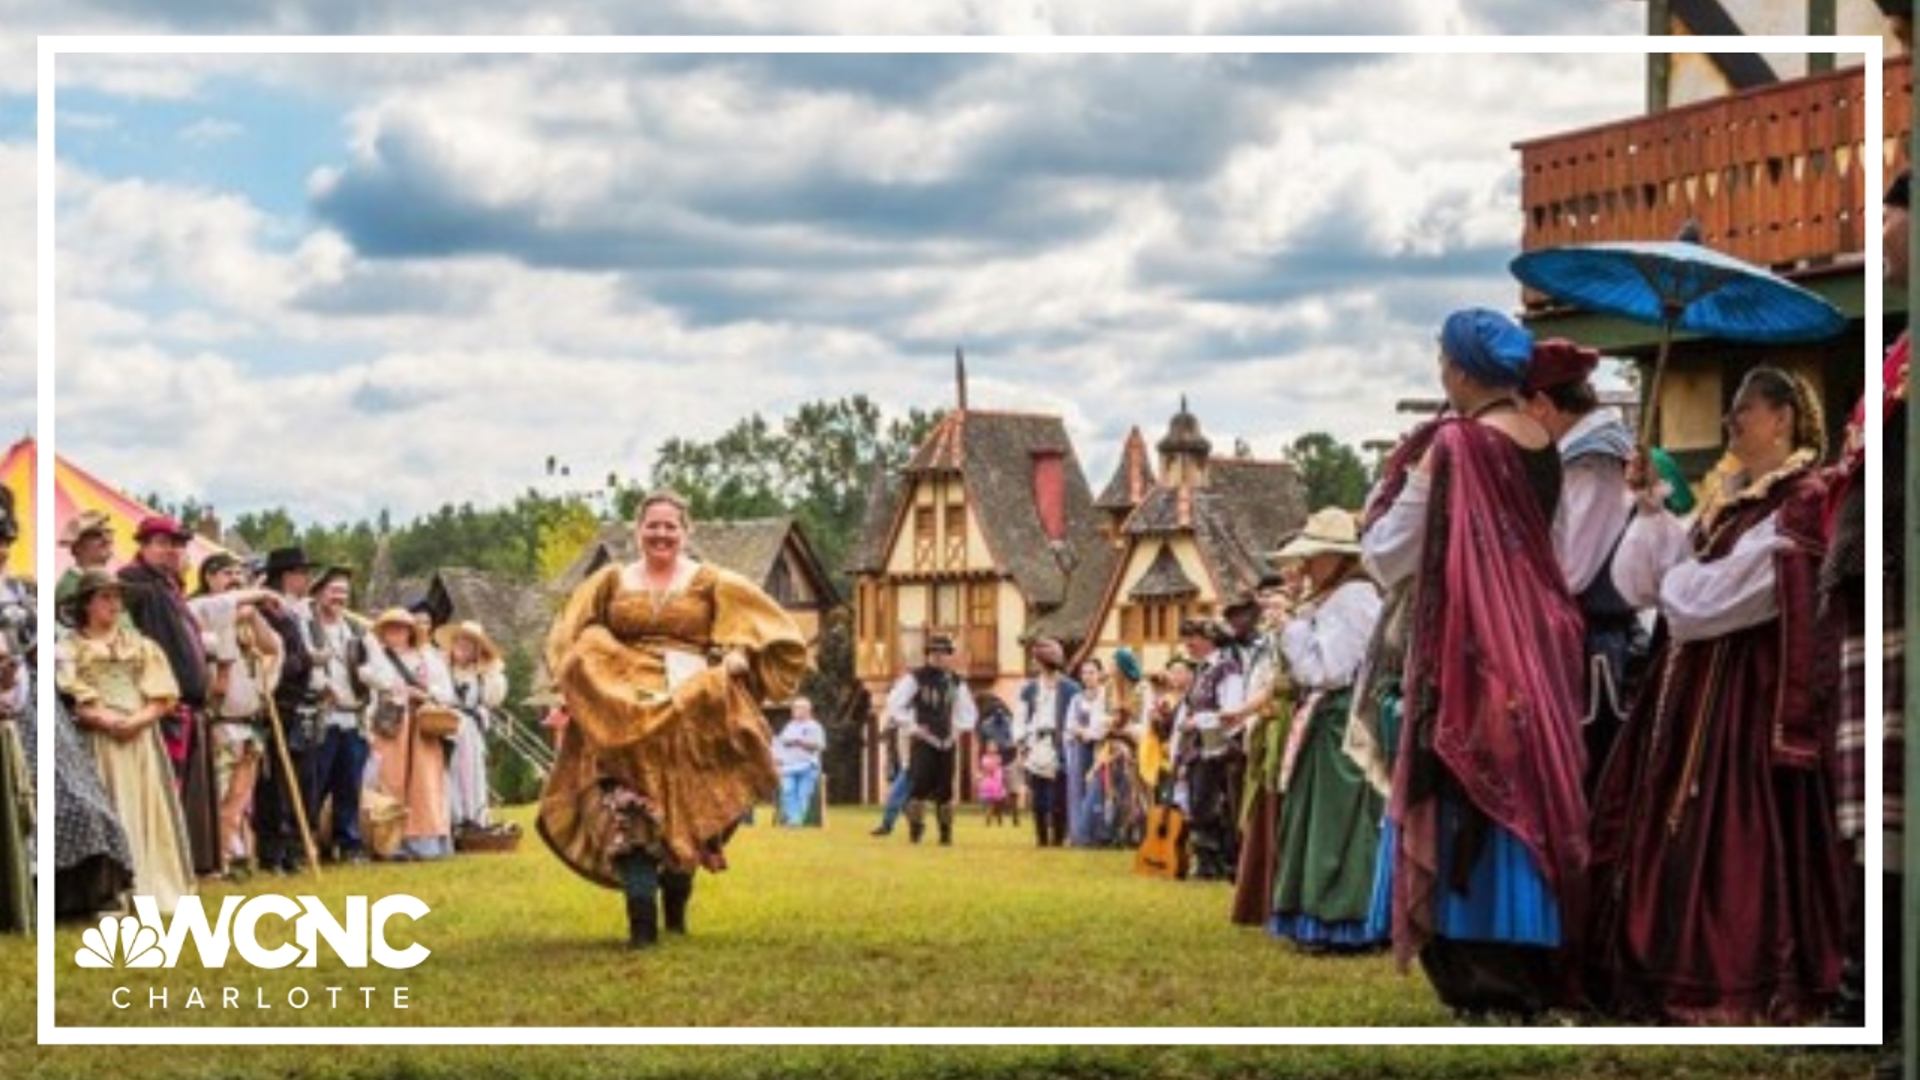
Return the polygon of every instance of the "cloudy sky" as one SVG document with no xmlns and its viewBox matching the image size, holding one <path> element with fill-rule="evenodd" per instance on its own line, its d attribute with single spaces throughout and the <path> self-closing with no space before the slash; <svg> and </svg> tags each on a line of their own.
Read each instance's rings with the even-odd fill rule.
<svg viewBox="0 0 1920 1080">
<path fill-rule="evenodd" d="M 710 436 L 753 410 L 776 416 L 802 401 L 866 391 L 891 412 L 950 403 L 953 347 L 966 349 L 975 405 L 1063 413 L 1096 485 L 1130 424 L 1156 438 L 1183 392 L 1218 446 L 1242 437 L 1265 454 L 1316 428 L 1355 441 L 1396 431 L 1395 399 L 1432 391 L 1432 327 L 1453 306 L 1517 301 L 1503 267 L 1518 243 L 1516 140 L 1620 117 L 1640 107 L 1642 60 L 1627 56 L 718 56 L 69 58 L 61 63 L 59 107 L 59 438 L 63 453 L 130 488 L 213 501 L 227 514 L 278 504 L 320 521 L 502 499 L 543 480 L 549 453 L 585 476 L 642 475 L 664 438 Z M 1150 4 L 1127 26 L 1090 4 L 970 5 L 950 21 L 853 2 L 895 31 L 1337 29 L 1335 4 Z M 1529 27 L 1631 33 L 1639 6 L 1495 3 L 1424 4 L 1353 30 L 1449 32 Z M 0 357 L 11 387 L 31 384 L 32 250 L 0 250 Z M 0 177 L 32 176 L 31 83 L 0 94 Z M 205 29 L 231 14 L 225 2 L 175 6 L 178 18 L 156 26 L 134 4 L 96 3 L 84 29 Z M 389 29 L 371 5 L 278 5 L 263 30 Z M 777 24 L 721 14 L 681 16 L 679 30 L 827 30 L 796 11 Z M 629 30 L 580 2 L 510 29 Z M 31 236 L 32 184 L 4 183 L 0 214 Z M 0 425 L 28 430 L 32 414 L 9 392 Z"/>
</svg>

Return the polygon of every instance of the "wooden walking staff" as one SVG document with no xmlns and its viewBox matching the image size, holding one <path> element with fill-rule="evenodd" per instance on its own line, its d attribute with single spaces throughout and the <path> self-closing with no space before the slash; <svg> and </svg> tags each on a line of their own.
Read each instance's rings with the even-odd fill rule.
<svg viewBox="0 0 1920 1080">
<path fill-rule="evenodd" d="M 287 796 L 293 808 L 310 871 L 317 880 L 321 875 L 319 854 L 305 811 L 303 798 L 287 747 L 284 727 L 272 693 L 263 694 L 272 731 L 274 746 Z M 257 657 L 249 656 L 249 664 L 255 674 L 257 684 Z"/>
</svg>

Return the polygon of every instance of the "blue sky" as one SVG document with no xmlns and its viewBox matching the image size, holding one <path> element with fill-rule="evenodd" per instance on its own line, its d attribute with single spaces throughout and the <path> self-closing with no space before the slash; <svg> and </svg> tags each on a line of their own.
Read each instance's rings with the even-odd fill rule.
<svg viewBox="0 0 1920 1080">
<path fill-rule="evenodd" d="M 341 103 L 323 100 L 294 88 L 214 78 L 191 99 L 133 99 L 82 86 L 63 91 L 59 97 L 59 152 L 63 160 L 105 180 L 140 178 L 156 183 L 234 192 L 279 219 L 298 224 L 305 220 L 304 180 L 318 167 L 339 157 Z"/>
<path fill-rule="evenodd" d="M 34 98 L 20 95 L 0 95 L 0 141 L 15 142 L 28 142 L 34 138 L 36 119 Z"/>
<path fill-rule="evenodd" d="M 867 392 L 892 413 L 950 403 L 952 349 L 967 349 L 975 406 L 1062 414 L 1097 485 L 1132 425 L 1156 438 L 1183 393 L 1218 446 L 1244 439 L 1265 456 L 1312 429 L 1357 442 L 1397 431 L 1396 399 L 1431 393 L 1433 327 L 1453 307 L 1518 301 L 1503 265 L 1518 243 L 1516 140 L 1630 114 L 1639 106 L 1638 58 L 1381 56 L 90 58 L 61 71 L 61 448 L 77 461 L 134 488 L 213 502 L 229 514 L 279 504 L 314 519 L 421 513 L 443 502 L 502 500 L 540 479 L 549 453 L 590 475 L 642 475 L 665 438 L 711 436 L 754 410 L 775 416 L 804 400 Z"/>
</svg>

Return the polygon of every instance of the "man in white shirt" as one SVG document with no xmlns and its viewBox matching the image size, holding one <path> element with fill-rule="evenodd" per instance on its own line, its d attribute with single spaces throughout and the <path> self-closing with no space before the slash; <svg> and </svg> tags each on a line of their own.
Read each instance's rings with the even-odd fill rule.
<svg viewBox="0 0 1920 1080">
<path fill-rule="evenodd" d="M 265 748 L 266 719 L 263 687 L 271 687 L 277 679 L 283 645 L 260 609 L 275 602 L 275 595 L 265 589 L 245 589 L 242 563 L 230 554 L 219 552 L 209 556 L 199 567 L 200 587 L 187 604 L 212 640 L 208 655 L 213 674 L 209 705 L 216 777 L 218 781 L 220 842 L 228 877 L 242 879 L 249 876 L 257 842 L 250 821 Z"/>
<path fill-rule="evenodd" d="M 907 728 L 913 741 L 909 769 L 912 787 L 907 809 L 910 840 L 918 844 L 924 835 L 926 802 L 934 802 L 942 846 L 952 844 L 955 748 L 959 734 L 975 728 L 978 710 L 964 681 L 951 669 L 955 648 L 950 636 L 933 634 L 926 645 L 926 664 L 900 678 L 889 694 L 886 711 L 895 723 Z"/>
<path fill-rule="evenodd" d="M 821 771 L 821 755 L 826 743 L 824 727 L 814 718 L 810 699 L 798 696 L 792 703 L 792 716 L 774 739 L 773 750 L 781 781 L 779 824 L 791 827 L 808 825 L 807 819 Z"/>
<path fill-rule="evenodd" d="M 369 752 L 360 717 L 369 697 L 357 674 L 369 655 L 364 633 L 347 618 L 346 611 L 353 576 L 347 567 L 326 567 L 314 581 L 310 596 L 313 615 L 309 631 L 315 652 L 314 683 L 320 696 L 321 740 L 313 753 L 312 780 L 307 806 L 310 820 L 317 820 L 323 804 L 331 798 L 334 810 L 334 839 L 343 860 L 362 863 L 367 858 L 359 827 L 360 790 Z"/>
<path fill-rule="evenodd" d="M 1585 737 L 1588 765 L 1585 785 L 1591 793 L 1631 701 L 1631 688 L 1626 685 L 1627 660 L 1636 629 L 1636 610 L 1615 587 L 1609 567 L 1634 510 L 1625 470 L 1634 455 L 1634 436 L 1617 409 L 1600 406 L 1590 380 L 1600 354 L 1559 338 L 1538 342 L 1521 396 L 1525 410 L 1555 438 L 1563 465 L 1562 487 L 1552 533 L 1556 556 L 1585 621 Z"/>
<path fill-rule="evenodd" d="M 1071 838 L 1077 846 L 1087 846 L 1086 809 L 1082 804 L 1084 776 L 1092 760 L 1092 741 L 1073 738 L 1070 731 L 1076 716 L 1091 723 L 1090 717 L 1076 709 L 1083 688 L 1064 673 L 1065 652 L 1060 643 L 1050 638 L 1037 638 L 1028 647 L 1036 671 L 1019 692 L 1020 709 L 1014 725 L 1015 742 L 1021 747 L 1019 761 L 1031 795 L 1037 846 L 1061 846 Z"/>
</svg>

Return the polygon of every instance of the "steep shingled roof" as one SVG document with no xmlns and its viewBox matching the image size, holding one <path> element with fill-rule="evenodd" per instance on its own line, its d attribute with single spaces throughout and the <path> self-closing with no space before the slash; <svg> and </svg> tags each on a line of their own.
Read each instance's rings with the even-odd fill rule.
<svg viewBox="0 0 1920 1080">
<path fill-rule="evenodd" d="M 997 566 L 1007 574 L 1038 614 L 1029 631 L 1076 640 L 1084 638 L 1110 578 L 1116 553 L 1100 536 L 1090 487 L 1063 422 L 1058 416 L 977 410 L 955 410 L 942 419 L 918 448 L 904 471 L 900 492 L 915 477 L 958 472 L 963 478 L 969 503 Z M 1034 460 L 1037 454 L 1061 455 L 1062 505 L 1067 534 L 1060 556 L 1047 535 L 1034 501 Z M 902 525 L 901 496 L 896 492 L 885 532 L 880 538 L 866 568 L 880 570 L 887 547 Z"/>
<path fill-rule="evenodd" d="M 1301 527 L 1310 511 L 1305 486 L 1292 465 L 1286 462 L 1243 458 L 1216 458 L 1209 463 L 1209 488 L 1219 499 L 1232 521 L 1235 534 L 1252 545 L 1256 556 L 1277 549 L 1285 536 Z"/>
<path fill-rule="evenodd" d="M 1144 542 L 1151 536 L 1191 532 L 1217 590 L 1225 597 L 1254 586 L 1265 571 L 1265 553 L 1276 549 L 1284 538 L 1303 524 L 1307 514 L 1304 486 L 1291 466 L 1285 462 L 1223 457 L 1207 462 L 1208 484 L 1203 488 L 1156 486 L 1123 525 L 1124 534 Z"/>
<path fill-rule="evenodd" d="M 491 638 L 504 649 L 520 644 L 532 657 L 540 657 L 548 629 L 565 595 L 547 587 L 518 583 L 504 576 L 462 567 L 445 567 L 424 578 L 393 579 L 382 583 L 377 594 L 370 590 L 366 603 L 374 612 L 429 597 L 451 612 L 451 621 L 476 621 L 482 624 Z"/>
<path fill-rule="evenodd" d="M 1114 474 L 1095 503 L 1100 509 L 1127 510 L 1138 506 L 1155 485 L 1155 478 L 1151 462 L 1143 435 L 1137 425 L 1132 427 L 1123 444 L 1121 455 Z"/>
<path fill-rule="evenodd" d="M 876 462 L 869 477 L 869 497 L 859 533 L 853 545 L 848 571 L 853 574 L 878 573 L 885 568 L 890 530 L 899 508 L 899 503 L 906 486 L 900 473 Z"/>
<path fill-rule="evenodd" d="M 516 583 L 503 577 L 465 568 L 444 568 L 437 572 L 430 588 L 439 587 L 451 602 L 454 621 L 472 620 L 481 622 L 491 636 L 504 647 L 515 641 L 523 644 L 532 655 L 538 656 L 563 598 L 544 588 Z"/>
<path fill-rule="evenodd" d="M 1188 577 L 1171 548 L 1163 543 L 1159 552 L 1147 570 L 1129 591 L 1129 598 L 1136 601 L 1162 600 L 1193 595 L 1199 591 L 1198 586 Z"/>
</svg>

